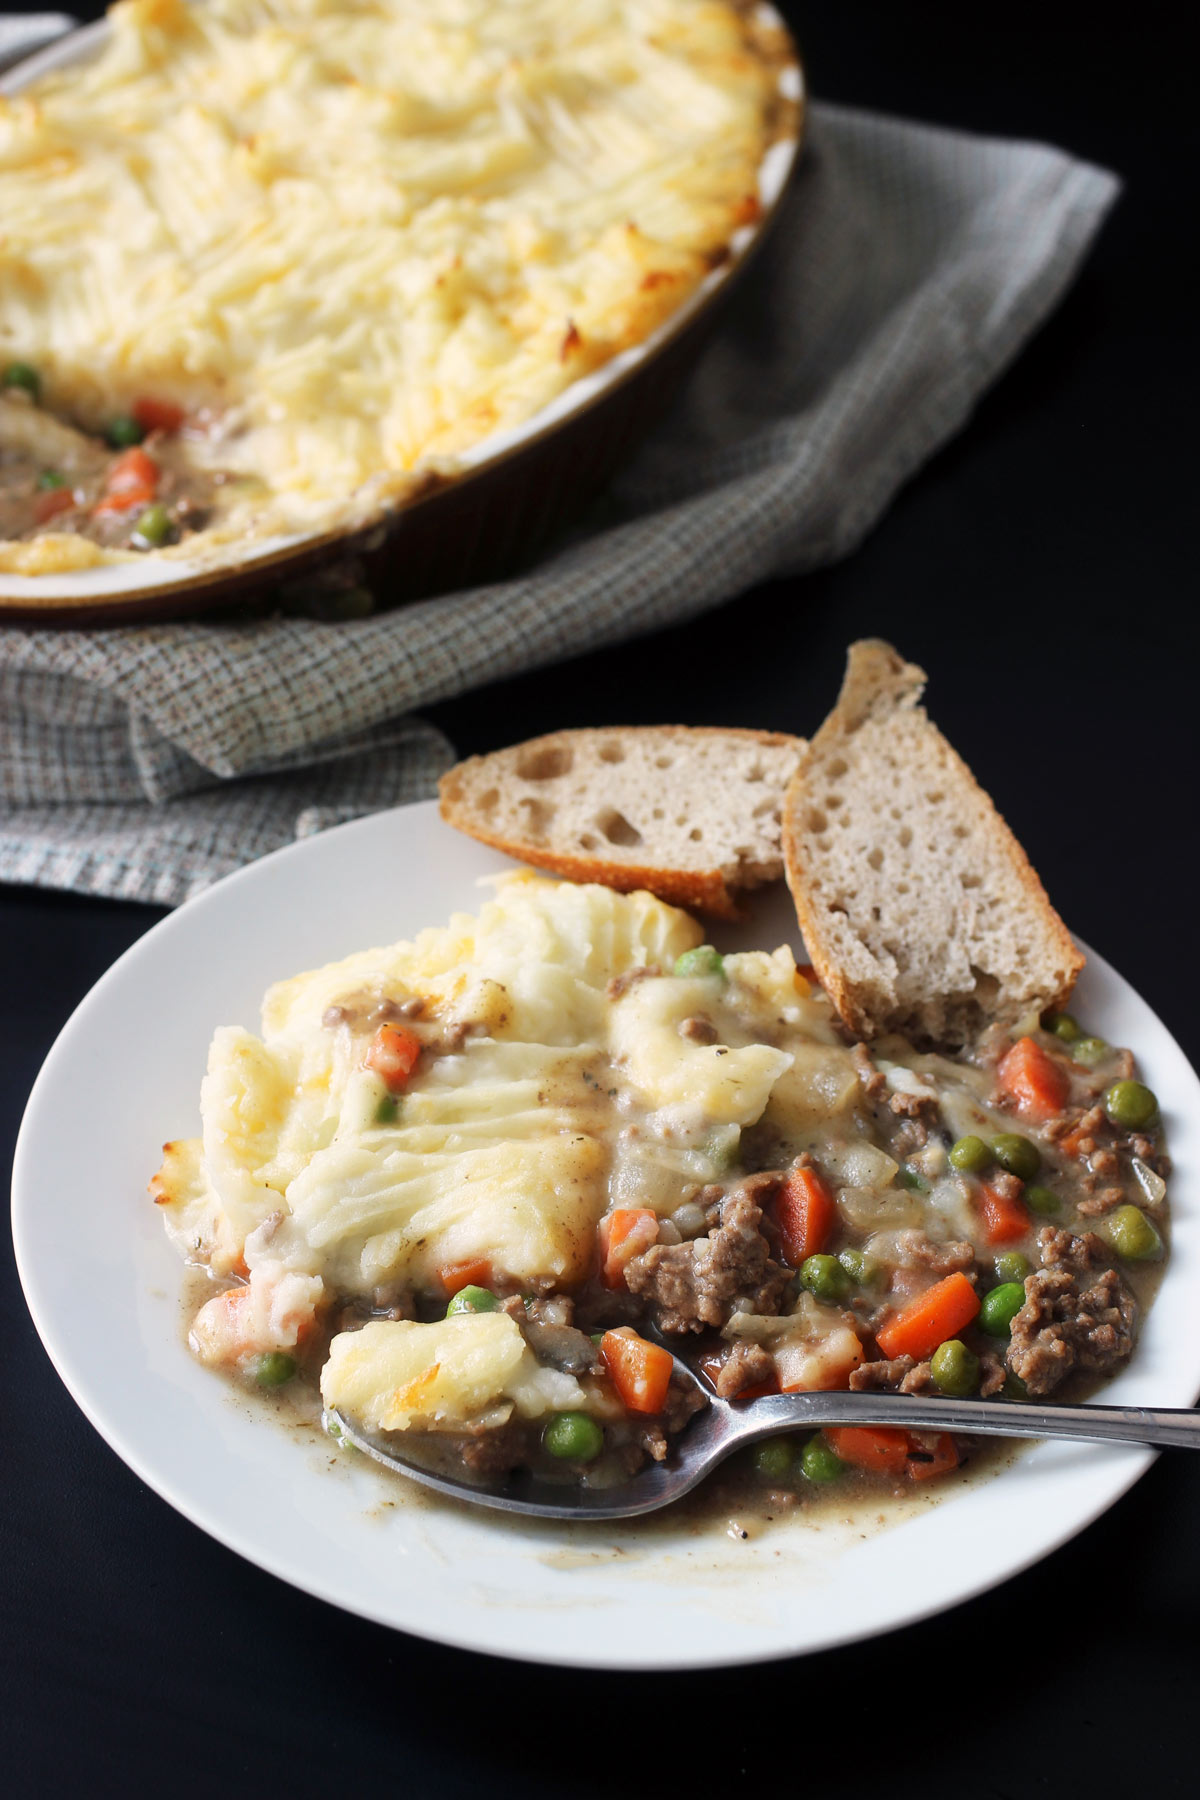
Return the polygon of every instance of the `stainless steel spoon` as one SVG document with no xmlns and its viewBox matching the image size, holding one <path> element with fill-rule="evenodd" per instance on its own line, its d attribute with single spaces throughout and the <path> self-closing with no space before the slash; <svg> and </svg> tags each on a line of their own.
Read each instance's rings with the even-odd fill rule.
<svg viewBox="0 0 1200 1800">
<path fill-rule="evenodd" d="M 1088 1405 L 1040 1405 L 1036 1403 L 842 1391 L 766 1396 L 744 1404 L 720 1399 L 676 1356 L 676 1372 L 703 1393 L 707 1405 L 674 1441 L 666 1461 L 649 1465 L 616 1486 L 588 1486 L 585 1480 L 559 1484 L 520 1470 L 496 1485 L 475 1484 L 436 1473 L 399 1455 L 392 1442 L 384 1443 L 334 1409 L 326 1413 L 343 1437 L 367 1456 L 436 1491 L 486 1508 L 546 1518 L 601 1520 L 633 1517 L 662 1508 L 692 1491 L 706 1475 L 734 1451 L 785 1430 L 815 1430 L 828 1425 L 873 1425 L 1025 1438 L 1061 1438 L 1200 1448 L 1200 1411 Z"/>
</svg>

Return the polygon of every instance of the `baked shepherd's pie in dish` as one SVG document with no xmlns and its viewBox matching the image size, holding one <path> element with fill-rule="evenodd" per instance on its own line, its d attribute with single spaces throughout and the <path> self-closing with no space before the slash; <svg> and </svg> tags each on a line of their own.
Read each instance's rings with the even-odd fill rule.
<svg viewBox="0 0 1200 1800">
<path fill-rule="evenodd" d="M 801 81 L 788 36 L 768 8 L 719 0 L 208 0 L 119 0 L 103 23 L 44 53 L 0 83 L 0 597 L 142 593 L 385 526 L 427 496 L 595 399 L 724 282 L 761 231 L 796 149 Z"/>
</svg>

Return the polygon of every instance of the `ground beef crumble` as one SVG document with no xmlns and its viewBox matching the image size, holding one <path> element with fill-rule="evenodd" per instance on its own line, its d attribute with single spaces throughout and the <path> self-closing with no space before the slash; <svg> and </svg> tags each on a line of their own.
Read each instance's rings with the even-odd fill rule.
<svg viewBox="0 0 1200 1800">
<path fill-rule="evenodd" d="M 476 1431 L 456 1440 L 463 1463 L 474 1476 L 486 1480 L 507 1474 L 527 1461 L 530 1453 L 529 1430 L 522 1421 L 511 1420 L 505 1424 Z"/>
<path fill-rule="evenodd" d="M 664 1460 L 670 1448 L 670 1438 L 678 1434 L 697 1411 L 703 1409 L 707 1403 L 702 1393 L 688 1381 L 676 1375 L 672 1378 L 663 1412 L 654 1419 L 631 1419 L 635 1429 L 635 1441 L 656 1461 Z"/>
<path fill-rule="evenodd" d="M 1106 1374 L 1127 1358 L 1132 1349 L 1136 1301 L 1108 1260 L 1107 1248 L 1094 1233 L 1079 1236 L 1047 1226 L 1037 1236 L 1043 1267 L 1025 1280 L 1026 1301 L 1013 1320 L 1007 1359 L 1009 1367 L 1033 1396 L 1049 1393 L 1073 1370 Z"/>
<path fill-rule="evenodd" d="M 866 1043 L 859 1042 L 853 1049 L 852 1056 L 858 1077 L 868 1099 L 876 1099 L 886 1092 L 886 1076 L 875 1066 Z"/>
<path fill-rule="evenodd" d="M 774 1360 L 770 1353 L 760 1345 L 744 1341 L 736 1344 L 722 1365 L 715 1381 L 717 1396 L 728 1399 L 734 1398 L 746 1388 L 774 1380 L 776 1372 Z"/>
<path fill-rule="evenodd" d="M 1123 1188 L 1111 1186 L 1083 1196 L 1076 1203 L 1076 1210 L 1085 1217 L 1101 1216 L 1125 1201 L 1127 1197 Z"/>
<path fill-rule="evenodd" d="M 671 1333 L 696 1332 L 726 1324 L 738 1299 L 747 1302 L 751 1311 L 760 1314 L 775 1314 L 793 1272 L 771 1258 L 771 1245 L 762 1230 L 763 1212 L 757 1198 L 777 1190 L 783 1179 L 782 1173 L 753 1175 L 733 1188 L 721 1203 L 719 1224 L 704 1237 L 676 1245 L 655 1244 L 627 1264 L 624 1275 L 628 1290 L 653 1304 L 660 1330 Z"/>
<path fill-rule="evenodd" d="M 889 1391 L 910 1394 L 928 1393 L 934 1389 L 930 1363 L 926 1361 L 917 1362 L 912 1356 L 906 1356 L 862 1364 L 849 1375 L 849 1388 L 854 1391 Z"/>
<path fill-rule="evenodd" d="M 940 1278 L 952 1273 L 970 1271 L 975 1261 L 975 1250 L 971 1242 L 962 1239 L 938 1244 L 921 1230 L 914 1228 L 899 1233 L 897 1240 L 897 1261 L 902 1267 L 924 1269 Z"/>
</svg>

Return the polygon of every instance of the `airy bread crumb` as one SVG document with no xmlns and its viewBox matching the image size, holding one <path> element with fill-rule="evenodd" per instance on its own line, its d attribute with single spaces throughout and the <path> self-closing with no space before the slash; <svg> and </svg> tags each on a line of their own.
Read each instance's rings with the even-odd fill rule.
<svg viewBox="0 0 1200 1800">
<path fill-rule="evenodd" d="M 1017 840 L 991 801 L 918 703 L 927 677 L 880 639 L 850 646 L 845 680 L 836 706 L 809 745 L 785 797 L 783 838 L 788 879 L 811 960 L 845 1023 L 864 1039 L 892 1029 L 945 1046 L 960 1044 L 989 1022 L 1015 1020 L 1037 1008 L 1063 1006 L 1084 963 Z"/>
<path fill-rule="evenodd" d="M 448 823 L 518 859 L 574 880 L 600 882 L 625 892 L 643 887 L 662 899 L 724 918 L 738 918 L 741 892 L 782 876 L 781 813 L 783 793 L 804 749 L 803 740 L 785 734 L 736 729 L 661 726 L 566 730 L 460 763 L 440 780 L 440 810 Z"/>
</svg>

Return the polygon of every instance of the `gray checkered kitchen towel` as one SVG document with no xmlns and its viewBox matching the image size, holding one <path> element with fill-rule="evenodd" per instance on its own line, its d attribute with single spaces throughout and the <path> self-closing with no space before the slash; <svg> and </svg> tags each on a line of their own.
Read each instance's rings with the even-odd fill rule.
<svg viewBox="0 0 1200 1800">
<path fill-rule="evenodd" d="M 597 521 L 518 578 L 339 623 L 293 616 L 81 630 L 0 629 L 0 879 L 171 904 L 184 900 L 239 864 L 331 824 L 429 793 L 452 748 L 414 709 L 504 676 L 693 617 L 771 575 L 808 570 L 849 553 L 878 519 L 903 481 L 967 420 L 978 397 L 1047 316 L 1071 280 L 1119 188 L 1114 176 L 1045 146 L 987 139 L 817 104 L 802 167 L 776 232 L 672 413 L 617 480 Z"/>
</svg>

